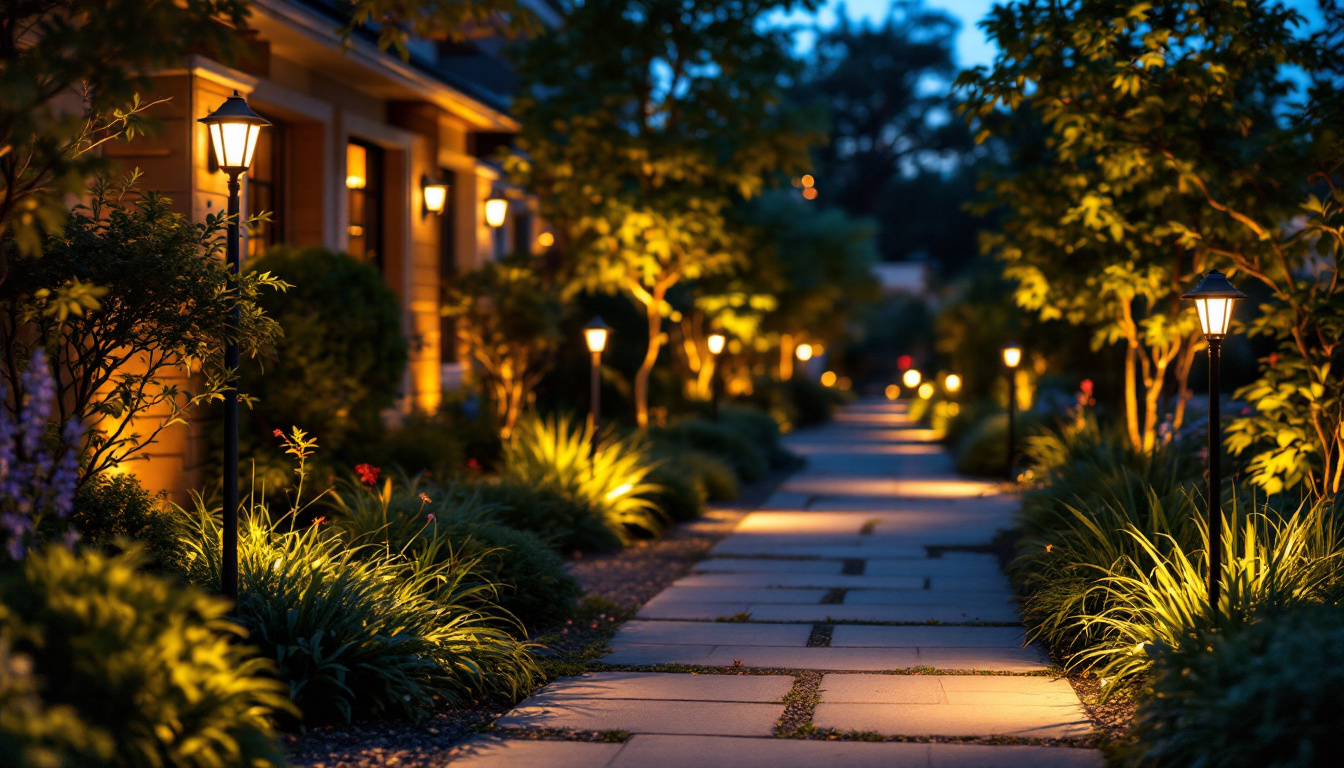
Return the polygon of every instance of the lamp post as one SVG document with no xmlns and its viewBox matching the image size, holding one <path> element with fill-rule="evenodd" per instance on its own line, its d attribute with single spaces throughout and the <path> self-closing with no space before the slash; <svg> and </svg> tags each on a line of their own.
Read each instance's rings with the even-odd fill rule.
<svg viewBox="0 0 1344 768">
<path fill-rule="evenodd" d="M 1219 386 L 1221 345 L 1228 332 L 1235 301 L 1248 297 L 1233 286 L 1219 270 L 1211 270 L 1194 289 L 1181 297 L 1195 302 L 1203 334 L 1207 342 L 1209 369 L 1209 405 L 1207 499 L 1209 554 L 1208 597 L 1211 609 L 1216 615 L 1220 598 L 1222 548 L 1221 477 L 1221 453 L 1220 390 Z"/>
<path fill-rule="evenodd" d="M 239 361 L 238 331 L 240 324 L 240 310 L 238 304 L 238 279 L 240 272 L 239 230 L 240 220 L 240 177 L 250 167 L 260 129 L 271 124 L 250 109 L 236 90 L 215 112 L 199 120 L 208 127 L 218 166 L 228 175 L 228 209 L 226 266 L 234 282 L 228 298 L 228 311 L 224 319 L 225 337 L 224 360 L 226 387 L 224 398 L 223 529 L 221 573 L 222 593 L 235 602 L 238 596 L 238 513 L 240 498 L 238 479 L 239 454 L 238 433 L 239 413 L 238 409 Z"/>
<path fill-rule="evenodd" d="M 610 329 L 600 317 L 594 317 L 584 328 L 585 341 L 591 356 L 590 389 L 590 410 L 588 424 L 592 437 L 590 443 L 591 456 L 595 457 L 598 439 L 597 434 L 600 417 L 600 375 L 601 357 L 608 340 Z"/>
<path fill-rule="evenodd" d="M 1002 351 L 1003 360 L 1007 370 L 1008 392 L 1008 466 L 1007 471 L 1009 481 L 1013 480 L 1016 454 L 1016 402 L 1015 371 L 1021 362 L 1022 350 L 1016 343 L 1010 342 Z"/>
<path fill-rule="evenodd" d="M 716 422 L 719 420 L 719 406 L 721 379 L 719 364 L 720 356 L 726 344 L 726 337 L 720 333 L 714 333 L 709 336 L 707 340 L 708 349 L 713 357 L 713 373 L 710 384 L 712 404 L 711 408 L 712 420 Z"/>
<path fill-rule="evenodd" d="M 508 200 L 495 192 L 491 197 L 486 200 L 484 206 L 484 214 L 487 225 L 492 228 L 494 245 L 497 257 L 502 249 L 503 227 L 507 219 L 509 204 Z"/>
</svg>

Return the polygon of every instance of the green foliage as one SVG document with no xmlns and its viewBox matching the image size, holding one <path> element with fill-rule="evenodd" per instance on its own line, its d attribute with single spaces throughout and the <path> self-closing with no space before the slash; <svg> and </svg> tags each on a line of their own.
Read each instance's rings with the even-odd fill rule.
<svg viewBox="0 0 1344 768">
<path fill-rule="evenodd" d="M 765 454 L 769 467 L 780 468 L 789 464 L 793 458 L 792 454 L 782 445 L 780 425 L 769 414 L 757 408 L 731 405 L 726 405 L 720 408 L 720 422 L 748 438 L 752 444 Z"/>
<path fill-rule="evenodd" d="M 138 192 L 134 175 L 118 186 L 98 178 L 90 188 L 89 202 L 74 209 L 59 235 L 47 238 L 44 258 L 13 261 L 0 302 L 0 356 L 7 372 L 26 370 L 38 345 L 44 349 L 57 387 L 58 424 L 76 420 L 87 426 L 81 478 L 87 478 L 134 457 L 154 442 L 163 429 L 183 423 L 193 407 L 220 398 L 226 387 L 221 360 L 230 278 L 221 258 L 224 247 L 224 216 L 211 214 L 199 225 L 171 210 L 171 201 L 155 192 Z M 247 355 L 268 355 L 282 332 L 264 306 L 287 285 L 264 272 L 252 272 L 240 281 L 242 322 L 236 338 Z M 203 369 L 205 375 L 194 393 L 179 388 L 180 380 Z M 12 410 L 22 398 L 12 397 L 4 405 Z M 78 289 L 83 299 L 70 303 L 71 291 Z M 13 243 L 0 243 L 0 250 L 12 250 Z"/>
<path fill-rule="evenodd" d="M 1215 765 L 1227 768 L 1310 768 L 1332 765 L 1344 751 L 1344 732 L 1340 728 L 1340 712 L 1344 710 L 1344 615 L 1338 606 L 1321 606 L 1271 615 L 1233 632 L 1202 631 L 1181 647 L 1156 654 L 1152 679 L 1153 694 L 1139 705 L 1132 730 L 1134 745 L 1127 750 L 1130 765 L 1145 768 L 1181 765 Z"/>
<path fill-rule="evenodd" d="M 737 498 L 740 493 L 738 478 L 731 465 L 716 456 L 700 451 L 688 451 L 679 454 L 674 461 L 684 466 L 696 476 L 698 483 L 704 487 L 707 499 L 713 501 L 729 501 Z"/>
<path fill-rule="evenodd" d="M 985 477 L 1006 477 L 1008 470 L 1007 414 L 998 411 L 986 417 L 971 427 L 954 447 L 954 462 L 957 473 Z M 1019 414 L 1018 429 L 1022 429 L 1022 420 Z"/>
<path fill-rule="evenodd" d="M 782 382 L 758 380 L 751 397 L 751 402 L 775 419 L 783 432 L 794 428 L 816 425 L 830 420 L 833 410 L 844 402 L 843 397 L 838 390 L 827 387 L 796 372 L 792 379 Z"/>
<path fill-rule="evenodd" d="M 618 550 L 623 542 L 610 526 L 600 509 L 574 496 L 548 486 L 536 486 L 520 480 L 505 477 L 482 479 L 472 484 L 472 491 L 487 505 L 493 508 L 493 514 L 508 526 L 533 534 L 560 553 Z"/>
<path fill-rule="evenodd" d="M 759 193 L 770 174 L 803 168 L 812 134 L 780 97 L 782 80 L 794 68 L 787 31 L 762 20 L 786 2 L 763 0 L 726 4 L 710 0 L 649 0 L 636 6 L 616 0 L 590 0 L 570 8 L 563 26 L 526 43 L 516 58 L 523 86 L 513 108 L 524 127 L 506 167 L 541 200 L 543 217 L 556 224 L 571 267 L 570 289 L 625 293 L 639 304 L 647 322 L 646 354 L 633 382 L 637 424 L 648 426 L 648 383 L 663 343 L 662 319 L 669 314 L 668 291 L 680 283 L 727 271 L 740 261 L 739 236 L 726 215 L 731 204 Z"/>
<path fill-rule="evenodd" d="M 339 456 L 380 433 L 379 412 L 391 406 L 400 387 L 407 360 L 407 344 L 401 333 L 401 313 L 396 297 L 374 266 L 342 254 L 319 248 L 301 249 L 273 248 L 251 266 L 257 272 L 269 272 L 297 287 L 284 294 L 266 297 L 261 306 L 285 328 L 284 341 L 277 345 L 276 359 L 245 378 L 257 384 L 258 403 L 253 412 L 258 435 L 270 435 L 273 429 L 301 423 Z"/>
<path fill-rule="evenodd" d="M 379 466 L 396 467 L 410 475 L 425 473 L 439 481 L 447 481 L 463 471 L 467 461 L 467 446 L 452 420 L 444 418 L 440 415 L 432 416 L 415 413 L 399 426 L 388 431 L 378 443 L 364 448 L 361 457 L 364 461 Z"/>
<path fill-rule="evenodd" d="M 504 447 L 503 477 L 534 486 L 550 488 L 599 510 L 608 529 L 623 542 L 628 542 L 635 531 L 654 536 L 662 531 L 663 522 L 650 498 L 660 488 L 648 478 L 655 467 L 644 441 L 635 436 L 602 435 L 596 453 L 592 449 L 593 434 L 590 428 L 578 425 L 568 416 L 545 417 L 533 413 L 522 416 L 512 440 Z"/>
<path fill-rule="evenodd" d="M 745 482 L 755 482 L 763 479 L 769 471 L 769 464 L 764 448 L 757 445 L 746 435 L 726 423 L 716 423 L 698 419 L 688 419 L 664 428 L 649 429 L 650 439 L 657 443 L 705 452 L 716 457 L 732 466 L 739 479 Z"/>
<path fill-rule="evenodd" d="M 516 254 L 499 261 L 490 261 L 473 271 L 455 279 L 444 306 L 444 314 L 455 319 L 458 338 L 470 352 L 473 374 L 478 377 L 498 420 L 502 439 L 508 440 L 519 415 L 533 400 L 533 391 L 548 368 L 559 339 L 560 301 L 552 286 L 547 285 L 530 254 Z"/>
<path fill-rule="evenodd" d="M 1330 501 L 1306 505 L 1286 517 L 1264 506 L 1249 512 L 1235 494 L 1225 514 L 1221 534 L 1223 546 L 1223 591 L 1216 613 L 1210 610 L 1206 588 L 1208 568 L 1207 528 L 1202 518 L 1194 518 L 1201 542 L 1194 556 L 1186 553 L 1169 534 L 1150 536 L 1131 527 L 1119 532 L 1135 539 L 1141 549 L 1139 558 L 1126 558 L 1110 568 L 1094 568 L 1094 590 L 1104 593 L 1103 610 L 1079 618 L 1080 623 L 1096 633 L 1091 647 L 1075 656 L 1072 665 L 1095 670 L 1103 679 L 1104 694 L 1129 683 L 1149 669 L 1153 657 L 1168 649 L 1187 648 L 1195 629 L 1235 630 L 1263 613 L 1299 604 L 1322 603 L 1335 605 L 1344 594 L 1344 533 Z"/>
<path fill-rule="evenodd" d="M 104 550 L 118 549 L 123 541 L 141 545 L 145 556 L 145 565 L 152 571 L 175 575 L 181 573 L 184 550 L 182 540 L 184 532 L 181 517 L 167 510 L 163 498 L 150 495 L 132 475 L 96 478 L 82 486 L 76 494 L 70 521 L 82 544 Z"/>
<path fill-rule="evenodd" d="M 708 488 L 696 466 L 689 459 L 691 452 L 675 451 L 668 457 L 661 457 L 658 465 L 650 475 L 650 480 L 657 483 L 662 489 L 652 498 L 655 504 L 670 521 L 677 522 L 694 519 L 702 514 L 709 496 Z M 725 467 L 730 477 L 736 479 L 731 469 Z M 703 454 L 695 454 L 709 459 Z"/>
<path fill-rule="evenodd" d="M 0 580 L 0 725 L 0 765 L 158 768 L 165 765 L 204 768 L 285 764 L 270 718 L 293 710 L 272 674 L 276 667 L 239 641 L 244 633 L 226 618 L 227 602 L 140 572 L 141 561 L 135 553 L 113 557 L 87 552 L 76 555 L 56 546 L 34 553 Z"/>
<path fill-rule="evenodd" d="M 394 481 L 390 478 L 378 489 L 355 483 L 329 497 L 334 526 L 343 532 L 346 541 L 376 545 L 366 552 L 401 552 L 422 562 L 447 563 L 452 570 L 469 569 L 467 580 L 476 579 L 491 587 L 478 607 L 483 612 L 492 612 L 497 605 L 533 631 L 565 618 L 580 590 L 576 581 L 564 572 L 562 560 L 537 535 L 496 522 L 497 509 L 484 501 L 475 489 L 454 487 L 445 489 L 411 480 Z"/>
</svg>

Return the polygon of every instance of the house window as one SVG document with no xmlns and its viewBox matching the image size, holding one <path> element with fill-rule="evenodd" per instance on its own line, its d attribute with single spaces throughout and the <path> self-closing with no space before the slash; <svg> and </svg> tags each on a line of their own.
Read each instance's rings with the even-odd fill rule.
<svg viewBox="0 0 1344 768">
<path fill-rule="evenodd" d="M 439 269 L 441 289 L 441 305 L 445 301 L 457 272 L 457 265 L 455 248 L 456 184 L 455 173 L 446 170 L 441 172 L 442 181 L 449 186 L 443 212 L 438 216 L 440 224 L 440 264 Z M 453 318 L 442 316 L 440 326 L 441 339 L 440 350 L 441 363 L 458 363 L 456 331 L 456 324 Z"/>
<path fill-rule="evenodd" d="M 384 153 L 380 147 L 352 140 L 347 147 L 347 180 L 349 221 L 348 228 L 350 255 L 372 263 L 381 270 L 383 266 L 383 229 L 384 195 L 383 181 Z"/>
<path fill-rule="evenodd" d="M 258 257 L 272 246 L 284 241 L 287 221 L 284 200 L 284 189 L 287 135 L 284 124 L 272 119 L 272 125 L 260 132 L 254 154 L 252 166 L 246 174 L 249 212 L 253 214 L 267 212 L 271 213 L 269 221 L 256 223 L 248 229 L 247 246 L 247 258 Z"/>
</svg>

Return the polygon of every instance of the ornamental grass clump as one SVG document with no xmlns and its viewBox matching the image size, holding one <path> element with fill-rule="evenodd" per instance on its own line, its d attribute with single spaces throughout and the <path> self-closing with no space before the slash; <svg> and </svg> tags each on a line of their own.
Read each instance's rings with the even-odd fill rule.
<svg viewBox="0 0 1344 768">
<path fill-rule="evenodd" d="M 1329 499 L 1303 506 L 1285 516 L 1265 504 L 1251 501 L 1248 507 L 1235 493 L 1225 515 L 1221 534 L 1224 546 L 1222 598 L 1215 612 L 1207 605 L 1208 539 L 1202 516 L 1192 520 L 1199 539 L 1197 548 L 1187 551 L 1168 533 L 1151 534 L 1129 525 L 1120 532 L 1135 542 L 1140 554 L 1122 556 L 1109 569 L 1092 566 L 1097 581 L 1087 591 L 1101 597 L 1101 609 L 1075 618 L 1078 628 L 1088 636 L 1088 646 L 1069 661 L 1073 668 L 1090 670 L 1102 678 L 1104 696 L 1136 680 L 1150 669 L 1154 657 L 1169 650 L 1186 648 L 1204 631 L 1233 632 L 1275 611 L 1306 604 L 1337 604 L 1344 595 L 1344 528 L 1338 520 L 1336 507 Z"/>
<path fill-rule="evenodd" d="M 634 534 L 659 535 L 664 525 L 663 516 L 651 499 L 661 488 L 649 477 L 657 465 L 643 441 L 637 437 L 608 434 L 600 437 L 596 454 L 592 450 L 593 432 L 589 427 L 577 425 L 569 416 L 542 417 L 532 412 L 519 419 L 514 435 L 504 448 L 503 476 L 530 485 L 550 488 L 590 505 L 600 512 L 608 529 L 624 543 L 628 543 Z"/>
<path fill-rule="evenodd" d="M 272 659 L 306 725 L 389 715 L 419 720 L 438 703 L 460 703 L 480 694 L 499 694 L 515 698 L 541 677 L 532 654 L 534 645 L 514 639 L 523 633 L 514 620 L 495 604 L 498 587 L 485 576 L 480 558 L 461 558 L 442 551 L 448 542 L 437 538 L 421 550 L 395 549 L 386 543 L 354 540 L 321 518 L 302 525 L 310 505 L 296 501 L 292 512 L 273 519 L 263 499 L 247 500 L 239 533 L 240 578 L 237 617 L 264 656 Z M 209 589 L 219 589 L 222 533 L 217 509 L 208 509 L 197 496 L 187 558 L 193 580 Z M 301 495 L 306 461 L 316 446 L 300 430 L 284 437 L 287 452 L 299 459 L 299 491 Z"/>
</svg>

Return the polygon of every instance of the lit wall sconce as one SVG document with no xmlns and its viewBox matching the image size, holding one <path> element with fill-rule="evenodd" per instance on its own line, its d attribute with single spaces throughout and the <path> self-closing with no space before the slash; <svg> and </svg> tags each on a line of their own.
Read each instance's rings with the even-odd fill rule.
<svg viewBox="0 0 1344 768">
<path fill-rule="evenodd" d="M 346 184 L 347 188 L 356 190 L 364 189 L 367 183 L 367 151 L 365 147 L 354 143 L 347 143 L 347 173 Z"/>
<path fill-rule="evenodd" d="M 503 226 L 506 220 L 509 206 L 508 200 L 496 194 L 485 201 L 485 219 L 487 224 L 493 228 L 497 229 Z"/>
<path fill-rule="evenodd" d="M 432 183 L 427 176 L 422 176 L 421 180 L 424 205 L 423 218 L 429 214 L 442 214 L 447 200 L 448 185 L 440 181 Z"/>
</svg>

